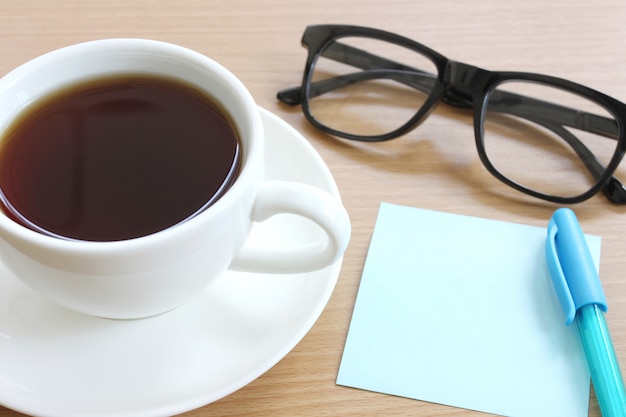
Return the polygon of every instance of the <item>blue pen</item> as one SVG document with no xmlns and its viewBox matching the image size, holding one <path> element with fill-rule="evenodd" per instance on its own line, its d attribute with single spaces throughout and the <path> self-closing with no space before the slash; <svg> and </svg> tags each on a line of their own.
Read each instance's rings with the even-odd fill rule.
<svg viewBox="0 0 626 417">
<path fill-rule="evenodd" d="M 604 315 L 607 310 L 606 298 L 598 275 L 581 228 L 573 211 L 562 207 L 555 212 L 548 226 L 548 236 L 546 244 L 546 255 L 551 277 L 566 318 L 565 324 L 569 325 L 576 320 L 601 413 L 605 417 L 626 416 L 626 394 L 622 377 Z"/>
</svg>

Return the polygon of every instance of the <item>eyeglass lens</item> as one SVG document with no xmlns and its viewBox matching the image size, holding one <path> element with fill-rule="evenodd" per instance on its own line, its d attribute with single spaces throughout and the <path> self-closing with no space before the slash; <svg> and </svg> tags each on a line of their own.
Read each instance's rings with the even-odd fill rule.
<svg viewBox="0 0 626 417">
<path fill-rule="evenodd" d="M 483 124 L 483 141 L 487 157 L 496 170 L 509 179 L 529 189 L 548 195 L 567 198 L 582 194 L 595 185 L 616 152 L 617 146 L 617 123 L 613 115 L 598 103 L 589 99 L 553 86 L 535 82 L 511 80 L 497 85 L 488 97 Z M 600 126 L 611 127 L 603 131 Z"/>
<path fill-rule="evenodd" d="M 437 69 L 430 59 L 406 48 L 390 43 L 373 39 L 354 37 L 346 37 L 328 45 L 322 53 L 313 67 L 311 83 L 314 86 L 324 80 L 342 80 L 343 86 L 316 96 L 315 90 L 310 94 L 309 111 L 318 122 L 334 130 L 364 136 L 377 136 L 389 133 L 401 127 L 415 115 L 427 99 L 435 83 Z M 356 56 L 352 53 L 353 49 L 346 51 L 345 46 L 356 48 L 360 51 L 366 51 L 378 58 L 383 58 L 392 63 L 401 63 L 406 66 L 424 71 L 424 81 L 422 89 L 412 87 L 410 83 L 415 81 L 416 75 L 415 71 L 378 65 L 372 69 L 366 57 Z M 364 118 L 363 114 L 376 114 L 376 118 Z M 376 59 L 376 65 L 386 61 Z"/>
<path fill-rule="evenodd" d="M 493 168 L 505 177 L 523 187 L 550 196 L 569 198 L 583 194 L 596 184 L 616 152 L 618 132 L 614 115 L 594 100 L 548 84 L 518 80 L 509 80 L 493 87 L 488 96 L 482 120 L 484 151 Z M 437 68 L 430 58 L 415 51 L 390 42 L 360 37 L 344 37 L 326 45 L 313 66 L 309 85 L 308 104 L 310 115 L 324 126 L 336 131 L 366 137 L 385 135 L 397 130 L 412 119 L 428 99 L 437 80 Z"/>
</svg>

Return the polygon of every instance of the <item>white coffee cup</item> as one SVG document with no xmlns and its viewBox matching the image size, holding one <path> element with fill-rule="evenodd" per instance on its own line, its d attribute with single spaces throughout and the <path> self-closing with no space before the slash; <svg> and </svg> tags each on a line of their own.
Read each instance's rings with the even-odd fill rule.
<svg viewBox="0 0 626 417">
<path fill-rule="evenodd" d="M 157 315 L 179 306 L 229 268 L 262 273 L 292 273 L 312 271 L 332 264 L 342 256 L 350 238 L 350 224 L 348 216 L 340 201 L 324 191 L 305 184 L 264 180 L 264 132 L 258 108 L 249 92 L 233 74 L 206 56 L 182 47 L 157 41 L 134 39 L 110 39 L 74 45 L 51 52 L 29 61 L 0 79 L 0 141 L 9 124 L 32 103 L 49 93 L 65 86 L 96 77 L 133 73 L 158 75 L 182 80 L 208 93 L 226 110 L 239 132 L 243 154 L 240 174 L 230 189 L 213 205 L 185 222 L 147 236 L 122 241 L 102 242 L 64 240 L 36 232 L 15 222 L 0 211 L 0 256 L 3 263 L 23 282 L 63 306 L 86 314 L 110 318 L 132 319 Z M 279 213 L 295 214 L 310 219 L 324 231 L 328 239 L 284 252 L 245 243 L 253 225 Z"/>
</svg>

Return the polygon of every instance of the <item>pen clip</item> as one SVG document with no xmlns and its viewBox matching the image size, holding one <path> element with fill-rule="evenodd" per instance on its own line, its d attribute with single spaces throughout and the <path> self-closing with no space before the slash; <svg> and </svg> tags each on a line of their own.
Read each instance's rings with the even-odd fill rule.
<svg viewBox="0 0 626 417">
<path fill-rule="evenodd" d="M 576 309 L 575 304 L 573 299 L 559 260 L 556 248 L 556 236 L 558 229 L 553 219 L 551 220 L 548 227 L 548 237 L 546 243 L 546 257 L 551 279 L 562 308 L 565 314 L 565 324 L 570 325 L 575 317 Z"/>
<path fill-rule="evenodd" d="M 598 305 L 603 311 L 607 312 L 607 303 L 596 268 L 590 253 L 584 236 L 573 210 L 563 208 L 556 211 L 552 217 L 548 226 L 548 234 L 546 242 L 546 257 L 549 270 L 552 281 L 566 318 L 564 323 L 569 326 L 574 320 L 577 310 L 585 305 L 592 304 Z"/>
</svg>

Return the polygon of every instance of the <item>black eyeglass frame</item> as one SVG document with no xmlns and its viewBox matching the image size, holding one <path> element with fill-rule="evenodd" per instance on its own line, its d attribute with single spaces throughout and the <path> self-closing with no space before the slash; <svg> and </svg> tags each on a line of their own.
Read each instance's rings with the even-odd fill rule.
<svg viewBox="0 0 626 417">
<path fill-rule="evenodd" d="M 474 135 L 479 158 L 488 171 L 502 182 L 528 195 L 561 204 L 572 204 L 585 201 L 602 189 L 611 202 L 626 205 L 626 187 L 613 176 L 626 151 L 626 104 L 591 88 L 563 79 L 546 75 L 524 72 L 490 71 L 450 59 L 424 45 L 403 36 L 377 29 L 350 25 L 313 25 L 307 27 L 302 38 L 302 43 L 308 50 L 302 84 L 279 92 L 277 97 L 281 102 L 291 105 L 302 105 L 304 115 L 311 124 L 322 131 L 345 139 L 374 142 L 394 139 L 415 129 L 428 115 L 440 101 L 453 106 L 473 109 Z M 597 182 L 583 194 L 571 197 L 563 197 L 546 194 L 524 187 L 501 174 L 488 159 L 483 142 L 483 125 L 488 101 L 496 86 L 508 80 L 536 82 L 573 93 L 597 103 L 613 115 L 618 125 L 609 127 L 598 120 L 597 128 L 606 136 L 617 140 L 616 152 L 605 168 L 583 144 L 574 138 L 579 144 L 570 144 L 583 160 Z M 320 93 L 314 91 L 312 78 L 314 65 L 332 43 L 343 37 L 361 37 L 389 42 L 414 51 L 430 59 L 437 69 L 437 79 L 427 99 L 415 115 L 403 125 L 392 132 L 375 136 L 360 136 L 332 129 L 316 120 L 309 107 L 309 99 L 340 86 L 328 86 Z M 362 63 L 349 63 L 366 71 L 371 63 L 401 69 L 414 69 L 372 54 L 353 48 L 349 51 Z M 569 120 L 581 112 L 534 100 L 551 117 L 558 117 L 559 126 L 575 126 L 577 122 Z M 554 123 L 536 111 L 529 119 L 553 130 Z"/>
</svg>

